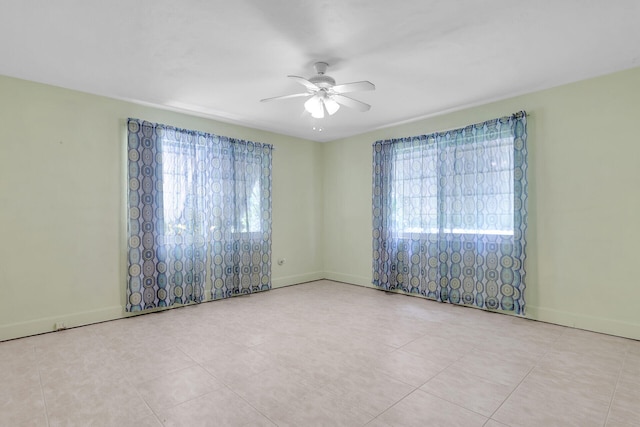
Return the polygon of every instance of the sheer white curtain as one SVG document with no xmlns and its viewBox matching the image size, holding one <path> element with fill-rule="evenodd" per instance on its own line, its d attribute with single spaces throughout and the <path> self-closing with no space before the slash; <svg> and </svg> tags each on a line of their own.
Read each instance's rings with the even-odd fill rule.
<svg viewBox="0 0 640 427">
<path fill-rule="evenodd" d="M 129 172 L 129 237 L 128 312 L 226 297 L 269 289 L 271 285 L 271 169 L 272 146 L 255 142 L 238 140 L 200 132 L 185 130 L 130 118 L 128 122 Z"/>
<path fill-rule="evenodd" d="M 451 131 L 407 138 L 378 141 L 373 146 L 373 223 L 373 283 L 385 289 L 397 289 L 452 303 L 474 305 L 481 308 L 498 309 L 524 313 L 524 276 L 527 185 L 526 176 L 526 113 L 520 113 Z"/>
</svg>

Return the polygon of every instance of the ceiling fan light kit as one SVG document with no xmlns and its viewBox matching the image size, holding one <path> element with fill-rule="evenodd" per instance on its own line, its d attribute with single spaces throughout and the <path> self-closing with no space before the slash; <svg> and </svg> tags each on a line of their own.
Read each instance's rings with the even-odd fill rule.
<svg viewBox="0 0 640 427">
<path fill-rule="evenodd" d="M 359 91 L 375 90 L 375 85 L 368 81 L 362 81 L 336 85 L 336 80 L 325 74 L 328 66 L 327 62 L 315 62 L 314 67 L 317 74 L 309 79 L 292 75 L 288 76 L 306 88 L 305 92 L 263 99 L 260 101 L 263 102 L 301 97 L 309 97 L 304 104 L 305 110 L 310 113 L 313 118 L 320 119 L 324 118 L 326 113 L 330 115 L 334 114 L 339 110 L 341 105 L 350 108 L 363 112 L 368 111 L 371 107 L 370 105 L 342 94 Z"/>
</svg>

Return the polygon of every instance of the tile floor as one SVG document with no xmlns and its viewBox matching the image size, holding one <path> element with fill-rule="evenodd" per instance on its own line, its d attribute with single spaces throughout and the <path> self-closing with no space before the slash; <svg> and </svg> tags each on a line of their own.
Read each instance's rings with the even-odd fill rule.
<svg viewBox="0 0 640 427">
<path fill-rule="evenodd" d="M 640 426 L 640 342 L 338 283 L 321 281 L 257 294 L 0 343 L 0 426 L 372 426 L 483 426 L 487 427 L 524 426 Z"/>
</svg>

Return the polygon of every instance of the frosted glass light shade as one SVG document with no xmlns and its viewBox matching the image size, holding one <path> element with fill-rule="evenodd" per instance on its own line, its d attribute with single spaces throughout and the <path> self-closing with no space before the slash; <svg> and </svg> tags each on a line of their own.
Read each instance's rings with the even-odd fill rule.
<svg viewBox="0 0 640 427">
<path fill-rule="evenodd" d="M 328 97 L 324 99 L 324 105 L 326 108 L 329 115 L 333 115 L 334 114 L 339 110 L 340 106 L 336 101 L 331 98 Z"/>
<path fill-rule="evenodd" d="M 314 118 L 324 118 L 324 109 L 322 99 L 317 96 L 313 96 L 304 103 L 305 110 L 309 112 Z"/>
</svg>

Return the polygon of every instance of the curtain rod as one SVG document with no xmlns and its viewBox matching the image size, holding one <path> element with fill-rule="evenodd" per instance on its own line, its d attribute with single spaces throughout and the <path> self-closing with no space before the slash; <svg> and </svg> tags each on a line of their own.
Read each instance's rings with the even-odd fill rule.
<svg viewBox="0 0 640 427">
<path fill-rule="evenodd" d="M 423 136 L 427 135 L 444 134 L 456 130 L 460 130 L 479 125 L 489 122 L 502 119 L 509 118 L 519 119 L 531 115 L 524 110 L 519 111 L 508 115 L 499 117 L 481 122 L 471 124 L 457 128 L 452 128 L 440 131 L 431 132 L 431 133 L 423 135 L 417 135 L 400 137 L 396 137 L 388 138 L 376 141 L 371 145 L 374 146 L 378 143 L 385 141 L 394 141 L 401 140 L 409 138 L 413 138 L 417 136 Z"/>
</svg>

